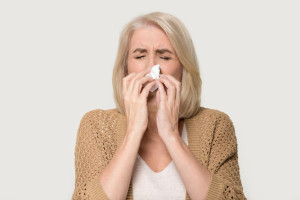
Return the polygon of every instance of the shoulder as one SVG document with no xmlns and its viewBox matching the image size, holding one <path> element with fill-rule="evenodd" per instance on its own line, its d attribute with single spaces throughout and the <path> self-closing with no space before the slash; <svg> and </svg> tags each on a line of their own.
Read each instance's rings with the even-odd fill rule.
<svg viewBox="0 0 300 200">
<path fill-rule="evenodd" d="M 83 114 L 82 119 L 80 120 L 89 121 L 96 121 L 100 120 L 102 121 L 108 119 L 112 119 L 112 120 L 120 116 L 120 114 L 117 110 L 116 108 L 106 109 L 101 109 L 100 108 L 96 109 L 90 110 Z"/>
<path fill-rule="evenodd" d="M 216 135 L 232 135 L 229 137 L 234 137 L 234 127 L 232 121 L 229 116 L 228 114 L 223 111 L 216 109 L 205 107 L 200 107 L 200 109 L 198 113 L 194 116 L 185 120 L 186 124 L 188 130 L 192 131 L 193 130 L 198 130 L 198 134 L 202 137 L 209 138 L 213 139 Z"/>
<path fill-rule="evenodd" d="M 204 135 L 205 133 L 207 137 L 216 138 L 227 138 L 235 142 L 236 138 L 234 125 L 230 117 L 226 112 L 216 109 L 204 107 L 201 107 L 201 109 L 199 113 L 195 116 L 195 120 L 193 120 L 197 125 L 195 126 L 199 127 L 199 130 L 202 130 Z"/>
<path fill-rule="evenodd" d="M 216 142 L 220 142 L 229 146 L 231 145 L 233 151 L 237 149 L 237 139 L 236 137 L 234 125 L 229 115 L 223 111 L 216 109 L 208 108 L 204 108 L 204 110 L 201 117 L 205 120 L 207 120 L 206 123 L 205 127 L 208 129 L 211 134 L 212 140 L 213 138 Z"/>
<path fill-rule="evenodd" d="M 206 121 L 210 121 L 211 123 L 216 124 L 222 122 L 230 124 L 232 124 L 232 121 L 229 115 L 225 112 L 218 109 L 211 108 L 205 107 L 202 106 L 200 110 L 196 116 L 194 116 L 195 118 Z"/>
<path fill-rule="evenodd" d="M 107 109 L 103 109 L 97 108 L 99 109 L 94 109 L 90 110 L 83 114 L 80 121 L 80 126 L 88 129 L 92 129 L 99 130 L 100 126 L 102 128 L 109 127 L 113 126 L 117 121 L 121 114 L 118 112 L 116 108 Z"/>
</svg>

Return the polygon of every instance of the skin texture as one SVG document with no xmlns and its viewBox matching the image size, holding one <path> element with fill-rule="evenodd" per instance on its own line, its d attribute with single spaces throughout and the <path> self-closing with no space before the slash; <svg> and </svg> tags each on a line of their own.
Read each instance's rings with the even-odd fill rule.
<svg viewBox="0 0 300 200">
<path fill-rule="evenodd" d="M 160 63 L 161 74 L 168 75 L 177 82 L 179 86 L 182 78 L 182 66 L 168 38 L 162 29 L 154 26 L 148 26 L 146 27 L 135 31 L 131 39 L 129 47 L 129 52 L 127 65 L 129 74 L 137 73 L 143 70 L 150 72 L 152 66 Z M 147 108 L 148 112 L 139 112 L 141 118 L 148 116 L 148 125 L 145 133 L 144 134 L 140 149 L 140 156 L 148 149 L 157 149 L 157 153 L 162 153 L 165 158 L 162 165 L 167 165 L 171 159 L 163 142 L 161 136 L 165 136 L 165 134 L 178 129 L 178 120 L 179 102 L 177 98 L 177 104 L 170 105 L 173 109 L 172 116 L 164 116 L 161 109 L 160 115 L 157 115 L 159 96 L 159 89 L 154 92 L 150 92 L 147 98 Z M 172 83 L 166 78 L 160 78 L 160 81 L 163 82 L 171 88 L 169 89 L 164 85 L 165 90 L 170 93 L 169 103 L 171 103 L 171 99 L 175 99 L 176 89 Z M 151 77 L 142 87 L 148 83 L 154 81 Z M 182 120 L 179 128 L 181 129 L 180 133 L 181 135 L 183 122 Z M 170 119 L 167 124 L 171 126 L 166 126 L 166 121 Z"/>
<path fill-rule="evenodd" d="M 161 89 L 149 93 L 147 99 L 144 99 L 143 107 L 142 112 L 136 108 L 136 102 L 128 102 L 128 108 L 131 103 L 133 110 L 130 112 L 137 113 L 127 117 L 129 124 L 136 124 L 134 126 L 144 131 L 140 133 L 143 137 L 140 145 L 139 152 L 140 156 L 144 159 L 153 171 L 158 172 L 162 171 L 171 161 L 172 159 L 163 141 L 163 137 L 167 139 L 168 135 L 172 133 L 181 135 L 183 127 L 183 120 L 178 120 L 180 97 L 180 87 L 182 76 L 182 66 L 167 36 L 163 30 L 155 26 L 149 26 L 135 31 L 131 39 L 129 46 L 129 53 L 127 61 L 128 71 L 130 75 L 146 70 L 149 73 L 153 65 L 160 64 L 160 79 L 155 81 L 151 78 L 150 79 L 141 77 L 140 80 L 148 80 L 139 86 L 143 91 L 143 87 L 149 83 L 155 82 Z M 164 90 L 170 97 L 166 97 L 159 92 Z M 137 125 L 140 124 L 147 124 L 147 128 L 143 127 Z M 162 99 L 168 100 L 165 102 L 160 100 Z M 169 112 L 165 112 L 167 108 Z M 130 116 L 138 116 L 139 117 L 132 117 Z"/>
<path fill-rule="evenodd" d="M 148 124 L 139 148 L 139 153 L 145 161 L 154 172 L 160 172 L 173 160 L 181 176 L 189 194 L 192 199 L 205 199 L 209 187 L 211 175 L 209 171 L 199 163 L 188 147 L 181 138 L 183 121 L 179 119 L 180 94 L 182 74 L 182 66 L 167 36 L 163 30 L 155 26 L 148 26 L 135 31 L 130 42 L 128 60 L 128 74 L 137 73 L 145 69 L 149 72 L 153 65 L 160 64 L 161 70 L 161 74 L 159 79 L 155 81 L 159 88 L 156 92 L 150 93 L 147 98 L 147 105 L 148 111 L 139 115 L 143 116 L 148 115 Z"/>
<path fill-rule="evenodd" d="M 112 159 L 100 175 L 100 183 L 107 196 L 111 199 L 125 199 L 128 191 L 133 169 L 136 159 L 138 153 L 154 172 L 160 172 L 173 160 L 191 199 L 205 199 L 209 188 L 211 178 L 211 174 L 205 167 L 201 165 L 185 143 L 181 138 L 183 126 L 183 120 L 178 119 L 179 113 L 181 81 L 182 77 L 182 67 L 174 50 L 168 38 L 162 29 L 155 26 L 148 26 L 137 30 L 133 34 L 129 46 L 129 52 L 127 62 L 128 75 L 123 78 L 123 94 L 127 124 L 126 134 L 123 140 L 117 149 Z M 151 67 L 160 63 L 161 74 L 159 79 L 154 80 L 150 77 L 144 76 L 151 71 Z M 152 93 L 149 91 L 156 83 L 159 89 Z"/>
</svg>

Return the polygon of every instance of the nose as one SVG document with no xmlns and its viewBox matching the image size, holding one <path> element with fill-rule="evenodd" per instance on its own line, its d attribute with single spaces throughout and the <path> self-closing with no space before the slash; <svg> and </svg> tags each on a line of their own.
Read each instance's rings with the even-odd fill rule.
<svg viewBox="0 0 300 200">
<path fill-rule="evenodd" d="M 148 63 L 146 67 L 147 71 L 146 69 L 147 73 L 150 73 L 153 66 L 149 64 Z"/>
<path fill-rule="evenodd" d="M 151 69 L 154 65 L 158 64 L 156 61 L 154 56 L 150 57 L 149 58 L 147 64 L 147 66 L 145 66 L 149 69 L 147 70 L 151 70 Z"/>
</svg>

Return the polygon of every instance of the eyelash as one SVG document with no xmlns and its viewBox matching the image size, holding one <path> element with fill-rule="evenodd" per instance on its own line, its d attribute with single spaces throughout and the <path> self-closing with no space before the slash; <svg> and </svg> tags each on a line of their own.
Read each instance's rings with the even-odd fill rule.
<svg viewBox="0 0 300 200">
<path fill-rule="evenodd" d="M 172 58 L 168 57 L 159 57 L 165 60 L 170 60 Z M 139 59 L 140 59 L 146 56 L 139 56 L 134 58 Z"/>
<path fill-rule="evenodd" d="M 168 60 L 172 59 L 169 57 L 160 57 L 163 59 Z"/>
</svg>

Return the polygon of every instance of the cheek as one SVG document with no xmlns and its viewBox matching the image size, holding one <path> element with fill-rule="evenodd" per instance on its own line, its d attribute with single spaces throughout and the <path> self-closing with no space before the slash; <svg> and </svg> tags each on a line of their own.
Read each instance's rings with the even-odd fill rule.
<svg viewBox="0 0 300 200">
<path fill-rule="evenodd" d="M 138 72 L 139 70 L 139 68 L 137 64 L 134 59 L 130 58 L 129 58 L 127 62 L 128 73 L 130 74 L 130 73 L 134 72 Z"/>
<path fill-rule="evenodd" d="M 180 63 L 175 62 L 177 63 L 171 63 L 162 65 L 161 68 L 161 72 L 162 74 L 166 74 L 170 75 L 174 77 L 179 81 L 181 80 L 182 72 L 182 68 L 180 64 Z"/>
</svg>

